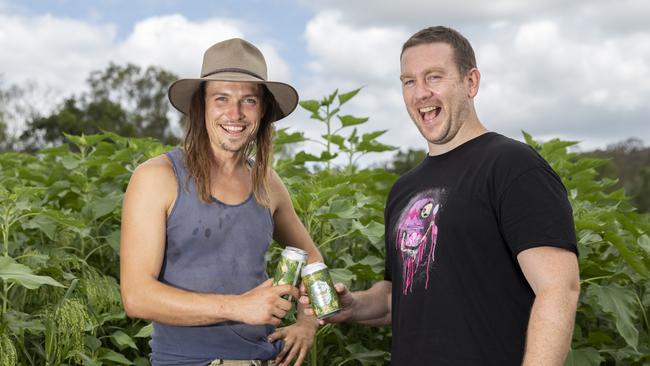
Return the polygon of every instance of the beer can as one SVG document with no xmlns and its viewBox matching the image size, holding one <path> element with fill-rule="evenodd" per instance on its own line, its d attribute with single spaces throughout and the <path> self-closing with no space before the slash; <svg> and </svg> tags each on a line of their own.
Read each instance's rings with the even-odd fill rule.
<svg viewBox="0 0 650 366">
<path fill-rule="evenodd" d="M 324 319 L 337 313 L 340 309 L 340 305 L 338 295 L 335 289 L 326 265 L 321 262 L 315 262 L 304 267 L 301 272 L 303 284 L 305 285 L 312 307 L 318 319 Z"/>
<path fill-rule="evenodd" d="M 300 277 L 301 270 L 307 261 L 307 252 L 298 248 L 288 246 L 282 251 L 273 279 L 273 285 L 279 285 L 290 284 L 295 287 Z"/>
</svg>

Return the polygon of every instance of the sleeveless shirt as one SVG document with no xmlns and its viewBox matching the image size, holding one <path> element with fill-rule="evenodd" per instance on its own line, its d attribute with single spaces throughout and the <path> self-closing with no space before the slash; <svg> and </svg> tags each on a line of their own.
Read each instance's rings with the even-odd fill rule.
<svg viewBox="0 0 650 366">
<path fill-rule="evenodd" d="M 273 224 L 270 210 L 259 205 L 252 194 L 242 203 L 234 205 L 225 204 L 213 197 L 209 204 L 201 201 L 195 182 L 186 169 L 182 150 L 178 149 L 166 153 L 173 165 L 178 187 L 176 200 L 166 223 L 166 241 L 163 261 L 158 279 L 163 283 L 184 290 L 201 293 L 241 294 L 257 286 L 268 278 L 265 268 L 265 254 L 272 238 Z M 274 359 L 281 348 L 280 342 L 269 343 L 266 338 L 275 328 L 271 325 L 250 325 L 233 321 L 227 321 L 207 326 L 178 326 L 153 322 L 153 332 L 150 344 L 152 349 L 151 360 L 154 365 L 205 365 L 216 358 L 231 359 Z"/>
</svg>

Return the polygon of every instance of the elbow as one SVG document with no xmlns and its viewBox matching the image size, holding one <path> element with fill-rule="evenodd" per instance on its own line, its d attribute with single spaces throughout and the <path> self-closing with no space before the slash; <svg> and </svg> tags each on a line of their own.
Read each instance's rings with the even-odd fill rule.
<svg viewBox="0 0 650 366">
<path fill-rule="evenodd" d="M 122 297 L 122 301 L 123 307 L 125 312 L 128 317 L 133 318 L 147 319 L 146 313 L 144 309 L 143 301 L 141 296 L 138 296 L 137 291 L 129 291 L 122 289 L 121 293 Z"/>
</svg>

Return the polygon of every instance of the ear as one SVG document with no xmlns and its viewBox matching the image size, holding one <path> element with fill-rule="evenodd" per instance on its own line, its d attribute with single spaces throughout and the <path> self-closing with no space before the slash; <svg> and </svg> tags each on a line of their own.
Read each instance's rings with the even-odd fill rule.
<svg viewBox="0 0 650 366">
<path fill-rule="evenodd" d="M 479 88 L 481 76 L 480 71 L 476 68 L 472 68 L 467 75 L 467 85 L 468 89 L 467 90 L 468 94 L 467 94 L 469 98 L 473 98 L 477 95 Z"/>
</svg>

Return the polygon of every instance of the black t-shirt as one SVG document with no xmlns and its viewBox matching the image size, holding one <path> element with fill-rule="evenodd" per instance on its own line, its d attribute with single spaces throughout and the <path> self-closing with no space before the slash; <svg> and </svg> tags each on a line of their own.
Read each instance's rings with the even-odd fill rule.
<svg viewBox="0 0 650 366">
<path fill-rule="evenodd" d="M 422 163 L 401 177 L 390 191 L 385 212 L 386 232 L 386 280 L 392 281 L 392 324 L 393 330 L 392 365 L 520 365 L 523 357 L 527 326 L 534 295 L 515 258 L 523 250 L 539 246 L 561 247 L 577 253 L 572 213 L 565 188 L 554 171 L 531 147 L 490 131 L 442 155 L 426 157 Z"/>
</svg>

